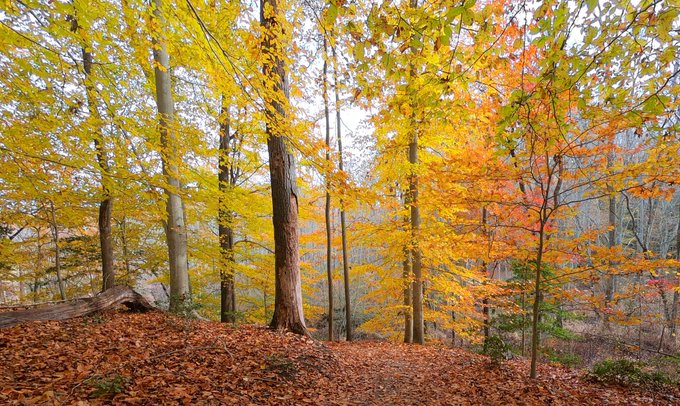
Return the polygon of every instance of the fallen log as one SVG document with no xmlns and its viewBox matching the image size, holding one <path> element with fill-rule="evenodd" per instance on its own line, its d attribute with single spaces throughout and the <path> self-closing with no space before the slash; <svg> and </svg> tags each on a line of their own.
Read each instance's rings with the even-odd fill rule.
<svg viewBox="0 0 680 406">
<path fill-rule="evenodd" d="M 43 305 L 22 310 L 18 310 L 6 312 L 0 312 L 0 328 L 10 327 L 23 322 L 30 321 L 64 320 L 87 315 L 111 308 L 122 304 L 135 311 L 145 311 L 155 309 L 143 296 L 127 286 L 116 286 L 93 297 L 76 299 L 61 303 Z"/>
</svg>

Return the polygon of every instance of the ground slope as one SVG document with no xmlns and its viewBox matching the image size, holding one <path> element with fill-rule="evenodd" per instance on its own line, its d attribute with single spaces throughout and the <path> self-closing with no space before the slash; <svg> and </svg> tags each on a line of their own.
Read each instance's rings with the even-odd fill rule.
<svg viewBox="0 0 680 406">
<path fill-rule="evenodd" d="M 499 368 L 492 368 L 485 357 L 455 349 L 376 342 L 343 343 L 325 344 L 291 334 L 272 332 L 261 327 L 245 326 L 234 328 L 216 322 L 190 321 L 158 312 L 143 314 L 110 312 L 101 315 L 62 322 L 35 322 L 0 330 L 0 404 L 292 404 L 423 405 L 592 404 L 673 404 L 676 398 L 666 394 L 598 385 L 584 381 L 578 371 L 551 366 L 542 366 L 538 380 L 527 380 L 527 364 L 523 361 L 512 361 Z"/>
</svg>

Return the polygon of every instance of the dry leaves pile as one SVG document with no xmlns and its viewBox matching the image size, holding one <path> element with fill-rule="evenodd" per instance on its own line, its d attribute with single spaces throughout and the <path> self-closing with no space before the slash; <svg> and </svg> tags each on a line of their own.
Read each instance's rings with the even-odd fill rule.
<svg viewBox="0 0 680 406">
<path fill-rule="evenodd" d="M 671 395 L 605 386 L 584 381 L 578 371 L 552 366 L 543 366 L 540 371 L 541 378 L 532 381 L 527 378 L 525 361 L 513 361 L 499 368 L 491 368 L 486 357 L 454 349 L 371 342 L 325 344 L 291 334 L 273 332 L 261 327 L 245 326 L 234 328 L 215 322 L 185 320 L 159 312 L 143 314 L 109 312 L 102 315 L 61 322 L 36 322 L 0 330 L 0 404 L 315 404 L 427 404 L 504 404 L 672 404 L 675 398 Z"/>
</svg>

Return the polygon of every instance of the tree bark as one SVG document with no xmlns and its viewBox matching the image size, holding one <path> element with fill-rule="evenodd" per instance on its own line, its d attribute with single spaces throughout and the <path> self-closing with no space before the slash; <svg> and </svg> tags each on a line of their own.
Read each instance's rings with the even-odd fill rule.
<svg viewBox="0 0 680 406">
<path fill-rule="evenodd" d="M 123 258 L 125 269 L 125 281 L 130 281 L 131 275 L 130 277 L 131 272 L 128 243 L 127 238 L 127 223 L 126 218 L 127 217 L 123 216 L 123 220 L 118 223 L 121 230 L 121 241 Z"/>
<path fill-rule="evenodd" d="M 404 249 L 403 274 L 402 274 L 404 286 L 403 294 L 404 314 L 404 343 L 413 343 L 413 330 L 412 307 L 411 301 L 412 299 L 411 289 L 412 291 L 411 271 L 410 252 L 408 249 Z"/>
<path fill-rule="evenodd" d="M 611 251 L 617 244 L 616 237 L 616 210 L 617 210 L 615 193 L 613 186 L 608 184 L 607 189 L 609 193 L 608 202 L 608 225 L 609 229 L 608 234 L 608 247 Z M 610 261 L 609 265 L 610 269 L 610 274 L 605 277 L 604 286 L 604 305 L 605 309 L 604 318 L 604 324 L 606 329 L 609 329 L 609 308 L 613 299 L 615 288 L 615 276 L 611 274 L 612 269 L 615 264 Z M 614 162 L 614 154 L 612 151 L 607 158 L 607 167 L 610 168 Z"/>
<path fill-rule="evenodd" d="M 349 271 L 350 270 L 346 226 L 346 219 L 343 199 L 341 197 L 340 202 L 341 238 L 342 242 L 343 273 L 345 300 L 346 332 L 346 341 L 352 341 L 353 331 L 352 319 L 350 286 Z M 336 133 L 338 145 L 339 163 L 339 169 L 341 173 L 344 171 L 343 160 L 343 152 L 341 132 L 341 114 L 339 93 L 338 70 L 337 56 L 335 47 L 333 47 L 334 71 L 334 82 L 336 118 Z"/>
<path fill-rule="evenodd" d="M 229 159 L 232 138 L 230 128 L 229 107 L 225 103 L 223 98 L 220 117 L 219 162 L 219 170 L 218 175 L 219 187 L 218 231 L 220 246 L 220 294 L 221 298 L 220 317 L 221 322 L 236 323 L 236 308 L 234 264 L 235 260 L 234 253 L 233 212 L 226 207 L 225 194 L 234 186 L 233 163 Z"/>
<path fill-rule="evenodd" d="M 177 149 L 177 142 L 174 125 L 175 116 L 170 71 L 169 56 L 164 38 L 161 34 L 164 28 L 165 22 L 161 12 L 162 6 L 162 0 L 154 0 L 155 7 L 153 13 L 159 24 L 159 32 L 154 34 L 153 43 L 153 55 L 155 63 L 156 104 L 159 115 L 159 124 L 161 140 L 161 152 L 162 168 L 167 184 L 165 188 L 167 220 L 164 224 L 168 248 L 170 275 L 170 310 L 175 312 L 185 309 L 191 302 L 188 271 L 187 237 L 182 199 L 179 194 L 180 188 L 178 161 L 181 161 Z"/>
<path fill-rule="evenodd" d="M 408 161 L 411 165 L 411 170 L 409 176 L 409 195 L 411 230 L 411 239 L 410 250 L 411 264 L 413 276 L 412 298 L 413 318 L 413 342 L 419 344 L 424 344 L 423 288 L 422 271 L 422 255 L 419 244 L 419 231 L 421 222 L 418 198 L 418 176 L 415 168 L 418 164 L 418 143 L 419 139 L 418 128 L 418 124 L 414 113 L 412 113 L 411 118 L 412 134 L 409 142 L 408 153 Z M 410 71 L 411 78 L 416 77 L 417 73 L 415 67 L 411 64 Z M 410 0 L 410 8 L 418 8 L 418 0 Z M 415 96 L 411 95 L 411 101 L 414 112 L 416 110 L 415 106 L 416 102 Z M 412 45 L 411 49 L 414 53 L 417 51 Z M 414 86 L 410 82 L 409 86 Z"/>
<path fill-rule="evenodd" d="M 483 350 L 486 352 L 488 348 L 488 341 L 490 337 L 490 316 L 489 301 L 488 297 L 484 297 L 482 301 L 482 313 L 484 318 L 483 331 L 484 340 L 483 343 Z M 487 211 L 486 207 L 482 207 L 482 218 L 481 224 L 482 234 L 484 238 L 484 244 L 488 246 L 489 234 L 487 228 Z M 488 278 L 488 266 L 486 261 L 482 260 L 482 268 L 484 272 L 484 276 Z"/>
<path fill-rule="evenodd" d="M 419 344 L 424 344 L 424 328 L 423 305 L 423 289 L 421 255 L 419 244 L 419 231 L 421 222 L 418 199 L 418 177 L 413 168 L 409 180 L 411 236 L 411 241 L 410 252 L 413 277 L 412 299 L 413 315 L 413 342 Z M 413 134 L 409 147 L 408 156 L 410 165 L 418 165 L 418 136 L 417 132 Z"/>
<path fill-rule="evenodd" d="M 89 115 L 94 127 L 93 138 L 96 154 L 96 158 L 99 168 L 103 198 L 100 202 L 98 216 L 98 225 L 102 266 L 102 286 L 101 291 L 105 291 L 115 285 L 114 257 L 113 250 L 111 222 L 113 202 L 108 181 L 109 169 L 108 157 L 104 145 L 103 133 L 101 127 L 101 116 L 98 109 L 96 93 L 92 68 L 93 64 L 93 56 L 89 49 L 90 45 L 81 40 L 81 50 L 83 59 L 84 81 Z M 77 17 L 73 16 L 71 20 L 71 29 L 75 34 L 79 28 Z"/>
<path fill-rule="evenodd" d="M 90 298 L 85 298 L 77 299 L 62 303 L 45 305 L 30 306 L 26 309 L 7 312 L 0 312 L 0 328 L 4 328 L 13 326 L 23 322 L 32 321 L 64 320 L 87 315 L 117 306 L 123 304 L 134 310 L 142 311 L 155 309 L 146 300 L 143 296 L 126 286 L 117 286 Z"/>
<path fill-rule="evenodd" d="M 285 18 L 279 7 L 278 0 L 261 0 L 260 21 L 264 34 L 262 45 L 265 100 L 265 115 L 271 184 L 275 249 L 275 306 L 270 328 L 275 329 L 287 329 L 295 333 L 308 335 L 303 314 L 299 260 L 298 229 L 298 193 L 296 184 L 295 163 L 294 157 L 289 149 L 284 131 L 286 131 L 286 111 L 284 106 L 289 94 L 286 79 L 285 64 L 282 55 L 285 50 L 279 33 L 282 29 L 281 20 Z"/>
<path fill-rule="evenodd" d="M 676 339 L 677 326 L 678 314 L 678 309 L 680 306 L 680 292 L 676 289 L 673 294 L 672 303 L 671 315 L 669 323 L 669 334 L 674 343 Z M 676 246 L 675 257 L 676 261 L 680 261 L 680 203 L 678 206 L 678 221 L 676 233 Z M 674 278 L 677 285 L 678 281 L 678 277 L 680 276 L 680 267 L 676 271 L 676 277 Z"/>
<path fill-rule="evenodd" d="M 323 78 L 322 77 L 323 86 L 324 113 L 325 121 L 325 135 L 326 151 L 325 155 L 326 165 L 326 174 L 325 218 L 326 236 L 326 263 L 328 290 L 328 340 L 333 342 L 334 336 L 333 328 L 334 322 L 334 307 L 332 260 L 332 245 L 331 222 L 331 198 L 330 191 L 331 185 L 330 176 L 331 165 L 330 154 L 330 123 L 329 106 L 328 83 L 328 65 L 327 61 L 328 57 L 327 40 L 324 35 L 323 45 L 324 49 Z"/>
<path fill-rule="evenodd" d="M 55 248 L 55 268 L 56 272 L 59 291 L 61 300 L 66 300 L 65 289 L 62 273 L 60 256 L 59 233 L 58 225 L 56 219 L 56 212 L 54 204 L 51 200 L 49 201 L 50 207 L 50 225 L 53 241 Z"/>
<path fill-rule="evenodd" d="M 531 357 L 530 376 L 532 378 L 536 378 L 537 374 L 537 363 L 539 340 L 540 303 L 541 299 L 541 289 L 540 285 L 541 281 L 542 263 L 545 235 L 545 219 L 543 216 L 540 220 L 539 239 L 535 266 L 534 293 L 534 299 L 532 317 Z M 545 211 L 542 208 L 542 213 Z"/>
</svg>

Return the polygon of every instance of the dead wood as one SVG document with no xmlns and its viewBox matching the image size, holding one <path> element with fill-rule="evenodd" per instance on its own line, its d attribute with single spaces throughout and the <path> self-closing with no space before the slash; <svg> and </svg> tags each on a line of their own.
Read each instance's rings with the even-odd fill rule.
<svg viewBox="0 0 680 406">
<path fill-rule="evenodd" d="M 0 328 L 9 327 L 28 321 L 64 320 L 87 315 L 115 307 L 122 304 L 135 311 L 145 311 L 154 309 L 143 296 L 127 286 L 116 286 L 93 297 L 81 298 L 55 304 L 49 304 L 32 307 L 27 309 L 4 312 L 0 312 Z"/>
</svg>

